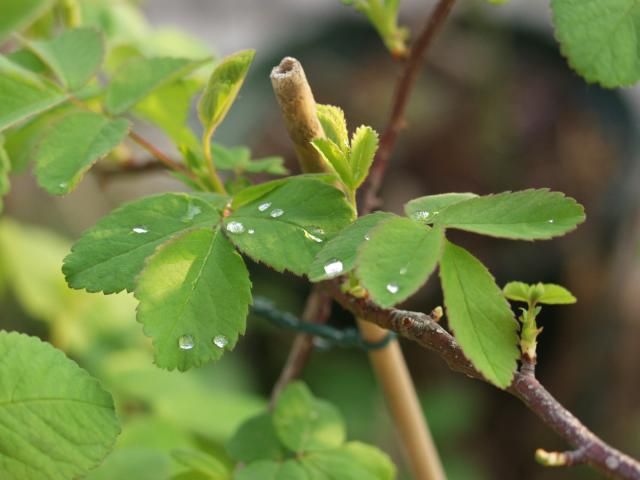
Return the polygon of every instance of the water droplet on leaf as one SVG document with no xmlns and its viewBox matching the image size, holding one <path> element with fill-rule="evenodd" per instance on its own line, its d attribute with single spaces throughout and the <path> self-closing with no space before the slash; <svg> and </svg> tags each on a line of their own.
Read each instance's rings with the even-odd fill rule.
<svg viewBox="0 0 640 480">
<path fill-rule="evenodd" d="M 330 276 L 328 277 L 333 277 L 339 275 L 343 270 L 343 263 L 338 260 L 334 260 L 323 266 L 326 275 Z"/>
<path fill-rule="evenodd" d="M 365 234 L 364 237 L 365 240 L 368 241 L 370 240 L 370 236 L 367 234 Z"/>
<path fill-rule="evenodd" d="M 270 215 L 272 218 L 276 218 L 282 216 L 284 213 L 285 212 L 281 209 L 274 209 L 270 214 Z"/>
<path fill-rule="evenodd" d="M 148 229 L 146 227 L 142 226 L 137 226 L 132 228 L 132 231 L 137 234 L 144 234 L 148 233 Z"/>
<path fill-rule="evenodd" d="M 182 217 L 183 222 L 184 221 L 189 221 L 193 220 L 196 216 L 200 214 L 202 211 L 200 207 L 191 203 L 189 203 L 186 214 Z"/>
<path fill-rule="evenodd" d="M 308 231 L 307 230 L 303 230 L 305 238 L 306 238 L 313 241 L 318 243 L 322 243 L 323 241 L 324 240 L 312 234 Z"/>
<path fill-rule="evenodd" d="M 390 283 L 386 285 L 386 289 L 389 293 L 394 294 L 398 293 L 399 289 L 399 287 L 397 284 L 393 283 Z"/>
<path fill-rule="evenodd" d="M 258 210 L 261 212 L 263 212 L 267 210 L 271 205 L 271 202 L 266 202 L 264 203 L 263 203 L 258 206 Z"/>
<path fill-rule="evenodd" d="M 404 268 L 401 268 L 399 272 L 401 276 L 402 275 L 405 275 L 407 272 L 408 271 L 406 267 L 402 267 Z"/>
<path fill-rule="evenodd" d="M 226 230 L 231 233 L 235 234 L 239 234 L 244 232 L 245 230 L 244 226 L 242 223 L 235 221 L 230 221 L 226 226 Z"/>
<path fill-rule="evenodd" d="M 249 229 L 248 232 L 251 236 L 252 235 L 255 233 L 255 230 L 253 229 Z"/>
<path fill-rule="evenodd" d="M 423 221 L 428 219 L 430 216 L 431 215 L 430 212 L 426 211 L 420 211 L 416 212 L 412 215 L 415 220 Z"/>
<path fill-rule="evenodd" d="M 224 348 L 229 342 L 228 338 L 222 335 L 218 335 L 214 337 L 213 342 L 218 348 Z"/>
<path fill-rule="evenodd" d="M 554 223 L 554 220 L 552 219 L 550 219 L 549 218 L 548 223 L 552 223 L 550 224 Z"/>
<path fill-rule="evenodd" d="M 179 348 L 182 350 L 190 350 L 194 348 L 194 341 L 192 336 L 190 335 L 183 335 L 179 338 L 178 342 Z"/>
</svg>

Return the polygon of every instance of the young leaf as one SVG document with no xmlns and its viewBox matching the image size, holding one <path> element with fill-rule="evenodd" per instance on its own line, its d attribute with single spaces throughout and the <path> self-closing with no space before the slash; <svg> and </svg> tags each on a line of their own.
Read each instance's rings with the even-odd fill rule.
<svg viewBox="0 0 640 480">
<path fill-rule="evenodd" d="M 392 480 L 396 478 L 396 469 L 388 456 L 375 447 L 358 442 L 350 442 L 338 448 L 310 453 L 301 458 L 300 462 L 311 479 L 320 478 L 334 480 L 357 480 L 361 479 L 374 480 Z"/>
<path fill-rule="evenodd" d="M 559 285 L 546 283 L 541 285 L 543 286 L 543 294 L 538 298 L 537 303 L 552 305 L 571 304 L 576 303 L 576 298 L 569 290 Z"/>
<path fill-rule="evenodd" d="M 407 48 L 406 43 L 409 33 L 406 28 L 398 26 L 398 13 L 400 0 L 342 0 L 343 4 L 353 5 L 356 9 L 366 15 L 370 22 L 375 28 L 389 50 L 394 56 L 403 57 L 407 54 Z"/>
<path fill-rule="evenodd" d="M 330 105 L 325 105 L 317 104 L 317 116 L 327 139 L 334 143 L 342 152 L 347 153 L 349 148 L 347 126 L 345 116 L 343 110 L 338 107 Z"/>
<path fill-rule="evenodd" d="M 125 119 L 112 120 L 98 113 L 81 111 L 73 111 L 64 115 L 49 128 L 42 138 L 40 146 L 35 152 L 36 167 L 35 171 L 39 184 L 51 194 L 64 194 L 73 190 L 79 182 L 86 171 L 98 160 L 106 155 L 123 141 L 127 135 L 131 124 Z"/>
<path fill-rule="evenodd" d="M 312 145 L 333 168 L 343 184 L 353 188 L 354 183 L 350 166 L 345 152 L 340 149 L 333 141 L 325 138 L 319 138 L 312 140 Z"/>
<path fill-rule="evenodd" d="M 0 18 L 0 43 L 4 41 L 11 33 L 19 32 L 26 28 L 53 6 L 55 0 L 21 0 L 19 1 L 7 1 L 3 2 Z"/>
<path fill-rule="evenodd" d="M 157 247 L 181 232 L 198 227 L 212 227 L 220 221 L 220 210 L 226 201 L 224 197 L 212 194 L 191 195 L 183 193 L 169 193 L 144 198 L 121 206 L 102 219 L 75 243 L 70 254 L 64 260 L 63 271 L 70 286 L 77 289 L 85 289 L 90 292 L 116 293 L 122 290 L 133 291 L 135 287 L 135 278 L 143 268 L 145 260 Z"/>
<path fill-rule="evenodd" d="M 128 62 L 116 73 L 107 89 L 105 103 L 107 110 L 114 114 L 120 114 L 132 108 L 140 101 L 160 87 L 180 78 L 184 77 L 209 60 L 194 60 L 182 58 L 156 57 L 154 58 L 135 58 Z"/>
<path fill-rule="evenodd" d="M 224 220 L 226 233 L 236 246 L 245 254 L 257 261 L 263 262 L 278 271 L 288 270 L 298 275 L 306 274 L 312 262 L 325 240 L 331 237 L 352 221 L 353 211 L 339 190 L 314 178 L 302 177 L 291 177 L 283 181 L 277 181 L 255 187 L 255 193 L 267 192 L 259 196 L 250 195 L 251 200 L 240 207 Z"/>
<path fill-rule="evenodd" d="M 378 212 L 358 218 L 354 223 L 344 228 L 340 233 L 326 243 L 317 255 L 310 268 L 309 273 L 310 280 L 316 282 L 348 273 L 355 267 L 357 250 L 362 244 L 370 239 L 369 232 L 381 222 L 393 218 L 392 214 L 384 212 Z"/>
<path fill-rule="evenodd" d="M 518 282 L 514 281 L 506 284 L 503 289 L 503 293 L 506 298 L 512 301 L 518 301 L 526 303 L 530 302 L 529 301 L 529 285 L 523 282 Z"/>
<path fill-rule="evenodd" d="M 437 214 L 440 214 L 445 208 L 458 203 L 478 196 L 472 193 L 446 193 L 444 194 L 433 195 L 416 198 L 407 203 L 404 208 L 406 215 L 417 221 L 428 224 L 432 224 Z"/>
<path fill-rule="evenodd" d="M 206 88 L 198 104 L 198 111 L 199 117 L 208 137 L 223 120 L 234 101 L 242 85 L 255 55 L 255 50 L 244 50 L 225 57 L 216 67 L 211 75 Z"/>
<path fill-rule="evenodd" d="M 284 458 L 285 452 L 283 447 L 277 437 L 273 424 L 272 418 L 270 413 L 262 413 L 245 421 L 238 429 L 227 443 L 227 450 L 231 456 L 238 462 L 249 463 L 259 460 L 280 460 Z"/>
<path fill-rule="evenodd" d="M 221 357 L 224 350 L 233 350 L 240 334 L 244 334 L 249 306 L 251 299 L 249 274 L 241 257 L 219 230 L 209 228 L 190 231 L 164 244 L 149 259 L 138 280 L 135 296 L 140 302 L 137 315 L 138 321 L 144 325 L 144 332 L 153 339 L 155 363 L 162 368 L 184 371 Z"/>
<path fill-rule="evenodd" d="M 371 127 L 365 126 L 361 126 L 357 128 L 352 137 L 351 144 L 351 151 L 349 161 L 355 188 L 359 187 L 366 178 L 376 153 L 378 146 L 378 135 Z"/>
<path fill-rule="evenodd" d="M 0 55 L 0 132 L 13 125 L 52 108 L 66 100 L 68 96 L 61 90 L 49 82 L 42 81 L 31 73 L 12 64 Z"/>
<path fill-rule="evenodd" d="M 0 422 L 2 429 L 0 440 L 0 468 L 3 478 L 38 480 L 63 480 L 82 477 L 91 469 L 97 466 L 112 448 L 119 431 L 119 427 L 111 395 L 103 390 L 95 379 L 50 345 L 36 338 L 20 334 L 0 331 Z"/>
<path fill-rule="evenodd" d="M 52 40 L 44 41 L 33 41 L 27 45 L 55 74 L 62 82 L 65 87 L 70 90 L 76 90 L 83 86 L 96 72 L 104 59 L 105 49 L 102 35 L 93 29 L 81 28 L 82 29 L 66 30 Z"/>
<path fill-rule="evenodd" d="M 622 86 L 629 86 L 640 80 L 640 58 L 637 53 L 640 49 L 640 39 L 637 34 L 640 24 L 640 5 L 637 0 L 593 0 L 586 2 L 579 0 L 552 0 L 551 5 L 557 40 L 560 42 L 562 52 L 568 59 L 571 66 L 581 74 L 587 81 L 600 83 L 602 86 L 612 88 Z"/>
<path fill-rule="evenodd" d="M 573 199 L 558 192 L 551 192 L 546 189 L 530 190 L 510 192 L 473 198 L 451 205 L 435 217 L 434 224 L 449 228 L 455 228 L 496 237 L 530 240 L 539 239 L 547 239 L 564 234 L 572 230 L 585 219 L 583 207 Z"/>
<path fill-rule="evenodd" d="M 487 380 L 501 388 L 509 387 L 516 369 L 519 352 L 517 346 L 517 323 L 514 318 L 513 313 L 492 276 L 481 262 L 464 249 L 446 241 L 440 265 L 440 274 L 449 324 L 466 356 Z"/>
<path fill-rule="evenodd" d="M 280 395 L 273 411 L 273 424 L 279 439 L 290 450 L 297 453 L 328 449 L 342 445 L 346 434 L 342 418 L 337 409 L 327 402 L 315 398 L 303 382 L 295 382 L 289 384 Z"/>
<path fill-rule="evenodd" d="M 358 253 L 356 275 L 376 303 L 385 307 L 394 305 L 406 299 L 418 290 L 427 280 L 435 268 L 441 255 L 444 237 L 442 228 L 431 228 L 421 225 L 414 221 L 403 217 L 394 217 L 377 225 L 370 233 L 370 240 L 363 243 Z"/>
<path fill-rule="evenodd" d="M 239 470 L 233 480 L 311 480 L 297 461 L 293 460 L 288 460 L 282 463 L 269 460 L 264 460 L 253 463 Z"/>
</svg>

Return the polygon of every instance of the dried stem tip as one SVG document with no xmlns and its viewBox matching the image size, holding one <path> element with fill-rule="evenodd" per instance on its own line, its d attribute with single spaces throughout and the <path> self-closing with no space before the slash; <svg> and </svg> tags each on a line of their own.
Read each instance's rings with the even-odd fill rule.
<svg viewBox="0 0 640 480">
<path fill-rule="evenodd" d="M 273 68 L 270 76 L 273 88 L 281 110 L 290 137 L 293 141 L 301 168 L 305 173 L 318 173 L 327 171 L 327 167 L 322 157 L 309 142 L 315 138 L 324 137 L 324 133 L 317 117 L 315 101 L 303 69 L 299 61 L 291 57 L 285 57 L 278 66 Z"/>
</svg>

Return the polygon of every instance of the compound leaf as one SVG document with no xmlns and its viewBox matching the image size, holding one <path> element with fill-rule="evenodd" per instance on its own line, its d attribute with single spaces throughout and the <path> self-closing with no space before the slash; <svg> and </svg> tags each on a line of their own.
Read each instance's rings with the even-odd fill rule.
<svg viewBox="0 0 640 480">
<path fill-rule="evenodd" d="M 290 450 L 297 453 L 328 449 L 342 445 L 345 440 L 346 433 L 342 418 L 337 409 L 329 403 L 315 398 L 306 385 L 301 382 L 293 382 L 288 385 L 279 396 L 273 412 L 273 424 L 279 439 Z"/>
<path fill-rule="evenodd" d="M 155 57 L 153 58 L 135 58 L 125 64 L 114 76 L 107 90 L 105 104 L 107 109 L 114 114 L 120 114 L 132 108 L 139 102 L 158 88 L 177 79 L 186 76 L 208 60 L 194 60 L 183 58 Z"/>
<path fill-rule="evenodd" d="M 406 218 L 394 216 L 393 218 L 383 221 L 370 231 L 370 240 L 363 243 L 358 253 L 356 275 L 376 303 L 382 306 L 389 307 L 406 299 L 422 286 L 436 267 L 442 251 L 444 237 L 442 228 L 430 228 Z"/>
<path fill-rule="evenodd" d="M 253 259 L 264 263 L 279 271 L 288 270 L 298 275 L 306 274 L 313 260 L 321 248 L 324 241 L 334 235 L 353 219 L 353 211 L 345 200 L 343 193 L 334 187 L 314 178 L 304 177 L 291 177 L 284 180 L 279 180 L 246 189 L 239 194 L 252 200 L 245 203 L 225 219 L 225 232 L 239 249 Z M 254 193 L 243 193 L 249 190 Z"/>
<path fill-rule="evenodd" d="M 105 51 L 104 42 L 101 34 L 96 30 L 88 28 L 67 30 L 51 40 L 45 41 L 34 41 L 29 44 L 29 48 L 49 67 L 62 82 L 65 87 L 73 91 L 83 86 L 96 72 L 104 59 Z"/>
<path fill-rule="evenodd" d="M 589 82 L 596 82 L 606 87 L 629 86 L 640 80 L 640 39 L 637 34 L 640 29 L 640 0 L 592 0 L 587 2 L 580 0 L 552 0 L 551 4 L 557 39 L 560 43 L 563 54 L 569 59 L 569 63 Z"/>
<path fill-rule="evenodd" d="M 342 152 L 347 152 L 349 147 L 347 126 L 344 111 L 337 106 L 317 104 L 317 116 L 326 137 L 336 145 Z"/>
<path fill-rule="evenodd" d="M 551 192 L 547 189 L 530 190 L 515 192 L 509 192 L 472 198 L 450 206 L 435 217 L 434 224 L 449 228 L 454 228 L 497 237 L 528 240 L 547 239 L 564 234 L 572 230 L 585 219 L 583 207 L 574 200 L 559 192 Z"/>
<path fill-rule="evenodd" d="M 168 193 L 148 197 L 126 204 L 115 210 L 101 220 L 75 243 L 70 254 L 64 260 L 63 271 L 69 285 L 73 288 L 95 292 L 114 293 L 122 290 L 133 291 L 135 287 L 135 278 L 143 268 L 145 260 L 157 247 L 181 232 L 198 227 L 212 227 L 220 221 L 220 210 L 227 199 L 214 194 L 191 195 L 183 193 Z"/>
<path fill-rule="evenodd" d="M 126 119 L 118 119 L 112 120 L 98 113 L 81 111 L 72 111 L 53 123 L 43 136 L 40 145 L 35 154 L 36 166 L 35 172 L 40 185 L 50 193 L 59 195 L 67 193 L 74 189 L 86 171 L 98 160 L 106 155 L 123 141 L 127 135 L 131 124 Z"/>
<path fill-rule="evenodd" d="M 119 432 L 119 427 L 111 395 L 102 389 L 97 381 L 61 352 L 36 338 L 20 334 L 0 331 L 0 423 L 3 429 L 0 438 L 0 476 L 4 478 L 38 480 L 64 480 L 81 477 L 99 464 L 111 449 Z"/>
<path fill-rule="evenodd" d="M 328 241 L 317 255 L 309 270 L 309 279 L 315 282 L 327 279 L 350 272 L 355 266 L 358 248 L 365 242 L 370 240 L 369 232 L 381 222 L 393 218 L 392 214 L 384 212 L 377 212 L 359 218 L 341 231 L 333 238 Z"/>
<path fill-rule="evenodd" d="M 466 250 L 445 240 L 444 250 L 440 264 L 440 274 L 449 325 L 466 356 L 485 378 L 500 388 L 507 388 L 510 384 L 516 369 L 519 352 L 517 346 L 517 325 L 510 307 L 492 276 L 483 264 Z"/>
<path fill-rule="evenodd" d="M 186 370 L 220 358 L 225 349 L 232 350 L 237 342 L 239 335 L 244 333 L 249 306 L 251 299 L 249 274 L 243 260 L 219 229 L 208 228 L 190 231 L 162 245 L 148 261 L 138 280 L 135 296 L 140 302 L 137 313 L 138 321 L 143 324 L 145 334 L 153 339 L 155 363 L 162 368 Z"/>
</svg>

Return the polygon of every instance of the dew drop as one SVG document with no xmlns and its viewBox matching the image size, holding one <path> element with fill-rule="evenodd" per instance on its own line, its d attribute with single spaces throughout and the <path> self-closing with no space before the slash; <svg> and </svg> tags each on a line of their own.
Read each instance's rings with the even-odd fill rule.
<svg viewBox="0 0 640 480">
<path fill-rule="evenodd" d="M 258 208 L 259 211 L 262 212 L 266 211 L 272 204 L 271 202 L 266 202 L 259 205 Z"/>
<path fill-rule="evenodd" d="M 178 340 L 178 345 L 181 350 L 190 350 L 194 348 L 194 341 L 192 336 L 190 335 L 182 335 Z"/>
<path fill-rule="evenodd" d="M 305 238 L 306 238 L 313 241 L 318 243 L 322 243 L 323 241 L 324 240 L 312 234 L 308 231 L 307 230 L 303 230 Z"/>
<path fill-rule="evenodd" d="M 255 230 L 253 229 L 249 229 L 248 232 L 251 236 L 252 235 L 255 233 Z"/>
<path fill-rule="evenodd" d="M 191 203 L 189 203 L 188 208 L 186 213 L 182 218 L 183 221 L 189 221 L 193 220 L 196 216 L 200 214 L 202 211 L 200 207 Z"/>
<path fill-rule="evenodd" d="M 369 241 L 371 237 L 370 238 L 369 234 L 365 234 L 364 237 L 365 240 L 368 241 Z"/>
<path fill-rule="evenodd" d="M 399 287 L 397 284 L 393 283 L 390 283 L 386 285 L 386 289 L 389 293 L 394 294 L 398 293 L 399 289 Z"/>
<path fill-rule="evenodd" d="M 417 220 L 422 221 L 427 220 L 430 216 L 431 215 L 430 212 L 426 211 L 418 211 L 413 214 L 413 218 Z"/>
<path fill-rule="evenodd" d="M 66 182 L 62 182 L 58 184 L 58 187 L 62 190 L 66 190 L 68 187 L 68 183 Z"/>
<path fill-rule="evenodd" d="M 228 338 L 222 335 L 218 335 L 213 338 L 213 343 L 219 348 L 224 348 L 229 342 Z"/>
<path fill-rule="evenodd" d="M 137 234 L 144 234 L 148 233 L 148 229 L 146 227 L 142 226 L 137 226 L 132 228 L 132 231 Z"/>
<path fill-rule="evenodd" d="M 549 218 L 548 223 L 552 223 L 550 224 L 554 223 L 554 220 L 552 219 L 550 219 Z"/>
<path fill-rule="evenodd" d="M 273 209 L 275 210 L 271 211 L 270 215 L 272 218 L 276 218 L 282 216 L 284 213 L 285 212 L 281 209 Z"/>
<path fill-rule="evenodd" d="M 330 277 L 334 277 L 340 274 L 343 270 L 343 263 L 339 260 L 334 260 L 323 266 L 326 275 Z"/>
<path fill-rule="evenodd" d="M 235 234 L 239 234 L 244 232 L 245 230 L 244 226 L 242 223 L 235 221 L 230 221 L 226 226 L 226 230 L 231 233 Z"/>
<path fill-rule="evenodd" d="M 401 275 L 405 275 L 407 273 L 407 269 L 408 268 L 404 267 L 400 269 L 399 274 Z"/>
</svg>

